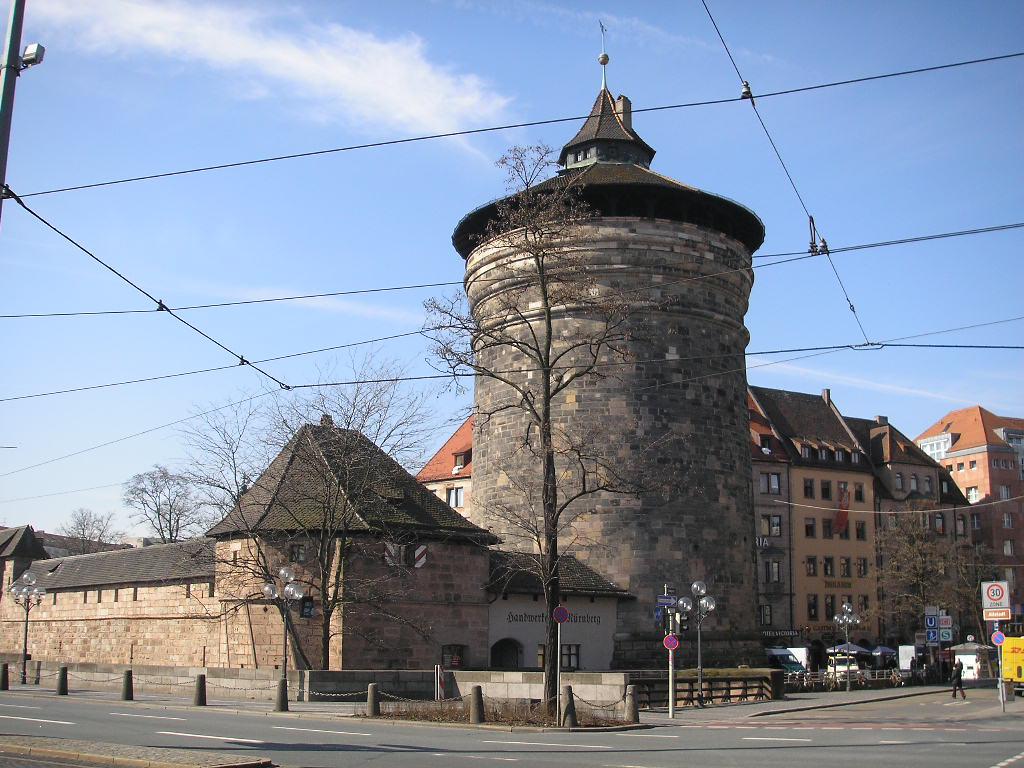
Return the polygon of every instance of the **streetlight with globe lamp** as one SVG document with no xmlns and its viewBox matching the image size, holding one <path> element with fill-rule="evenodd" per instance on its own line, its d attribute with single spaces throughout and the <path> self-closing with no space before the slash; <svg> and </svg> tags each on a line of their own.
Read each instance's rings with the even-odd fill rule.
<svg viewBox="0 0 1024 768">
<path fill-rule="evenodd" d="M 683 597 L 678 600 L 679 612 L 686 617 L 693 610 L 693 618 L 696 624 L 697 636 L 698 705 L 704 706 L 703 689 L 703 670 L 701 629 L 703 621 L 716 609 L 716 601 L 714 597 L 707 594 L 707 587 L 704 581 L 696 581 L 691 584 L 691 592 L 697 603 L 689 597 Z"/>
<path fill-rule="evenodd" d="M 305 593 L 303 587 L 295 581 L 295 574 L 292 568 L 288 566 L 282 566 L 277 574 L 283 585 L 281 590 L 272 582 L 265 583 L 262 588 L 263 595 L 269 600 L 281 602 L 283 621 L 283 642 L 281 674 L 278 684 L 275 711 L 288 711 L 288 687 L 287 674 L 288 652 L 288 627 L 291 602 L 303 599 Z"/>
<path fill-rule="evenodd" d="M 844 631 L 845 643 L 846 669 L 846 690 L 848 693 L 851 689 L 851 672 L 849 660 L 850 656 L 850 627 L 860 624 L 860 617 L 854 611 L 852 605 L 845 603 L 841 606 L 840 612 L 836 614 L 833 618 L 834 623 Z"/>
<path fill-rule="evenodd" d="M 16 603 L 24 608 L 23 645 L 21 664 L 21 685 L 27 684 L 28 634 L 29 624 L 29 615 L 32 608 L 40 605 L 46 593 L 45 588 L 36 585 L 36 577 L 31 571 L 27 570 L 20 577 L 10 585 L 8 591 Z"/>
</svg>

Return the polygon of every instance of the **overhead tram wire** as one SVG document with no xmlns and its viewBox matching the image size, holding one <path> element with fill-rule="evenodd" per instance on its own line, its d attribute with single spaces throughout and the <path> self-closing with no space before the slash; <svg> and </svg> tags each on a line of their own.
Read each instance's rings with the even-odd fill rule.
<svg viewBox="0 0 1024 768">
<path fill-rule="evenodd" d="M 440 287 L 454 287 L 464 285 L 463 280 L 366 288 L 310 294 L 292 295 L 170 307 L 175 312 L 254 305 L 314 299 Z M 1024 221 L 991 226 L 931 234 L 830 248 L 832 254 L 886 247 L 1024 228 Z M 121 309 L 117 310 L 91 310 L 72 312 L 48 312 L 0 314 L 0 319 L 21 319 L 117 315 L 150 314 L 163 311 L 159 309 Z M 783 259 L 778 261 L 752 265 L 751 269 L 780 265 L 817 257 L 823 254 L 810 254 L 804 250 L 764 254 L 754 254 L 754 259 Z M 686 279 L 690 281 L 726 274 L 732 271 L 744 271 L 747 267 L 736 269 Z M 499 281 L 505 278 L 475 278 L 475 282 Z"/>
<path fill-rule="evenodd" d="M 297 159 L 441 139 L 474 135 L 514 129 L 549 125 L 586 119 L 588 115 L 573 116 L 521 122 L 473 129 L 467 129 L 386 140 L 271 156 L 254 159 L 214 164 L 172 171 L 154 173 L 49 189 L 26 193 L 22 198 L 84 190 L 201 173 Z M 757 98 L 762 99 L 877 81 L 1023 57 L 1023 51 L 878 74 L 785 89 L 759 94 Z M 632 109 L 633 114 L 674 110 L 732 103 L 742 101 L 743 97 L 724 98 Z"/>
<path fill-rule="evenodd" d="M 5 186 L 4 190 L 25 211 L 45 226 L 140 293 L 156 304 L 157 310 L 165 312 L 193 331 L 238 360 L 238 365 L 250 367 L 266 378 L 274 382 L 282 389 L 286 390 L 290 389 L 289 385 L 247 359 L 176 313 L 173 309 L 168 308 L 161 299 L 157 298 L 115 268 L 104 261 L 27 205 L 21 198 Z"/>
<path fill-rule="evenodd" d="M 832 258 L 826 239 L 822 235 L 818 244 L 819 234 L 813 217 L 774 139 L 758 109 L 748 81 L 743 77 L 724 37 L 708 5 L 706 0 L 700 0 L 724 48 L 740 82 L 742 90 L 741 98 L 749 101 L 754 113 L 778 160 L 808 220 L 810 229 L 810 255 L 816 255 L 820 250 L 826 256 L 850 310 L 866 343 L 871 343 L 868 335 Z"/>
<path fill-rule="evenodd" d="M 174 421 L 116 438 L 66 454 L 48 459 L 0 474 L 0 478 L 6 477 L 61 461 L 187 422 L 191 420 L 273 394 L 271 390 L 241 400 L 178 419 Z M 883 343 L 891 343 L 1009 323 L 1024 320 L 1024 315 L 919 333 L 890 339 Z M 847 349 L 855 349 L 857 345 L 841 345 L 834 349 L 827 349 L 799 357 L 767 362 L 730 371 L 722 371 L 695 377 L 679 382 L 667 382 L 656 386 L 667 386 L 748 369 L 766 367 L 805 358 L 831 354 Z M 444 378 L 448 378 L 451 374 L 443 374 Z M 328 385 L 304 385 L 310 387 Z"/>
</svg>

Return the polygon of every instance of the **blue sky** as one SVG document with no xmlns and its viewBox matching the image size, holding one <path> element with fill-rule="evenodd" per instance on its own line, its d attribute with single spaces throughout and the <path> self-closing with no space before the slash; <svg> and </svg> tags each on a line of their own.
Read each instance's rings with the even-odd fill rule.
<svg viewBox="0 0 1024 768">
<path fill-rule="evenodd" d="M 699 3 L 436 2 L 231 2 L 227 0 L 29 0 L 24 39 L 47 45 L 46 62 L 20 77 L 7 182 L 20 194 L 105 179 L 423 134 L 586 113 L 600 85 L 598 18 L 608 26 L 609 88 L 630 97 L 635 108 L 737 96 L 737 79 Z M 461 263 L 448 238 L 461 215 L 504 190 L 495 160 L 511 143 L 562 145 L 579 126 L 567 123 L 453 139 L 444 139 L 33 198 L 25 202 L 171 305 L 461 279 Z M 835 246 L 1022 221 L 1024 155 L 1023 58 L 764 100 L 757 103 L 825 237 Z M 709 3 L 754 93 L 1018 51 L 1024 10 L 1018 2 L 717 2 Z M 835 262 L 871 338 L 879 340 L 1020 315 L 1022 230 L 836 255 Z M 884 414 L 912 437 L 951 409 L 978 402 L 1007 415 L 1024 416 L 1024 354 L 1004 351 L 885 350 L 841 353 L 753 369 L 751 383 L 814 392 L 828 385 L 844 413 L 861 416 Z M 228 364 L 231 359 L 163 314 L 0 320 L 6 366 L 0 397 Z M 749 205 L 766 224 L 765 254 L 806 248 L 807 221 L 748 105 L 738 103 L 635 115 L 634 127 L 657 151 L 655 171 Z M 257 373 L 243 369 L 68 395 L 2 403 L 2 473 L 172 421 L 264 388 Z M 189 312 L 188 318 L 252 359 L 416 330 L 428 290 Z M 0 479 L 0 520 L 54 530 L 76 506 L 124 514 L 117 484 L 158 462 L 175 465 L 185 453 L 173 427 Z M 0 232 L 1 313 L 147 308 L 146 301 L 7 201 Z M 752 350 L 857 342 L 860 334 L 826 262 L 813 260 L 758 271 L 747 318 Z M 318 355 L 267 365 L 287 382 L 316 381 L 323 371 L 344 372 L 347 358 Z M 935 341 L 990 344 L 1023 342 L 1022 322 L 935 337 Z M 373 348 L 416 373 L 428 372 L 426 346 L 414 337 Z M 443 393 L 435 401 L 439 415 L 453 418 L 468 401 Z M 102 485 L 112 487 L 23 501 L 16 499 Z"/>
</svg>

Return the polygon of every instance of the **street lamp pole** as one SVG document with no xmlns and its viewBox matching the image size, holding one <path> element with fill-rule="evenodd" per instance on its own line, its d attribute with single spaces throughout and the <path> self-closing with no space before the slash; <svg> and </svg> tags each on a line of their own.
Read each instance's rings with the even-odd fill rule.
<svg viewBox="0 0 1024 768">
<path fill-rule="evenodd" d="M 852 605 L 845 603 L 841 607 L 840 612 L 833 617 L 834 622 L 843 629 L 845 641 L 846 673 L 846 691 L 850 693 L 851 687 L 851 671 L 849 663 L 850 657 L 850 627 L 860 624 L 860 617 L 854 611 Z"/>
<path fill-rule="evenodd" d="M 28 634 L 29 628 L 29 615 L 32 608 L 40 605 L 46 593 L 44 588 L 36 585 L 36 577 L 30 570 L 26 570 L 21 577 L 10 585 L 8 591 L 16 603 L 24 609 L 23 642 L 21 665 L 21 685 L 27 684 Z"/>
<path fill-rule="evenodd" d="M 272 582 L 265 583 L 262 588 L 263 595 L 269 600 L 280 601 L 282 607 L 283 629 L 282 663 L 275 707 L 275 711 L 288 711 L 288 683 L 287 676 L 288 654 L 288 627 L 291 603 L 304 597 L 304 591 L 301 585 L 295 582 L 295 574 L 291 566 L 283 566 L 279 570 L 277 575 L 283 585 L 281 590 Z"/>
<path fill-rule="evenodd" d="M 696 581 L 691 584 L 691 592 L 696 599 L 696 603 L 688 597 L 680 598 L 678 602 L 679 610 L 684 616 L 695 610 L 693 617 L 696 623 L 697 641 L 698 705 L 704 706 L 703 687 L 703 668 L 701 628 L 703 621 L 716 609 L 716 601 L 714 597 L 707 594 L 707 587 L 704 581 Z"/>
</svg>

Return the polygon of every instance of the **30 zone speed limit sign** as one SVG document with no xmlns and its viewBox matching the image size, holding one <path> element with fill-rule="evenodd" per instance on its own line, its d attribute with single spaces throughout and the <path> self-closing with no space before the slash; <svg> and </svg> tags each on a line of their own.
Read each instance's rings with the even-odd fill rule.
<svg viewBox="0 0 1024 768">
<path fill-rule="evenodd" d="M 1009 603 L 1008 584 L 1004 581 L 995 581 L 991 582 L 982 582 L 983 609 L 994 609 L 1009 608 Z"/>
</svg>

